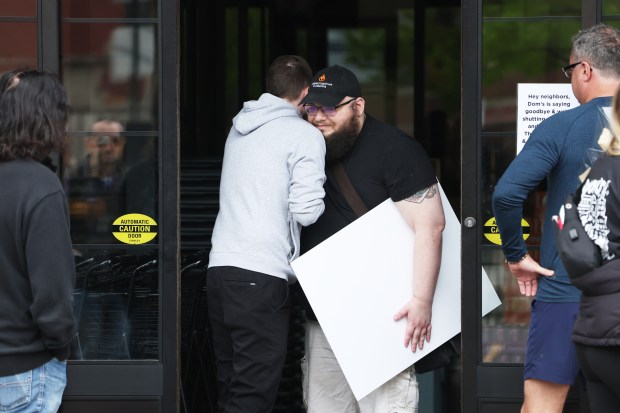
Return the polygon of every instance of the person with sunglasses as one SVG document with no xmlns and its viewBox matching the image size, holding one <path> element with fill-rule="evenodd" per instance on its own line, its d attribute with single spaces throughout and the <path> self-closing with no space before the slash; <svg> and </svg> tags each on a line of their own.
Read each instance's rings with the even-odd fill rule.
<svg viewBox="0 0 620 413">
<path fill-rule="evenodd" d="M 366 113 L 364 100 L 359 82 L 355 74 L 346 68 L 336 65 L 318 71 L 302 104 L 309 122 L 321 131 L 326 143 L 327 180 L 325 184 L 325 211 L 318 221 L 302 230 L 302 253 L 309 250 L 358 218 L 342 193 L 332 168 L 337 162 L 341 165 L 367 208 L 372 209 L 390 197 L 407 223 L 416 234 L 413 257 L 416 270 L 413 276 L 414 289 L 409 300 L 394 317 L 395 321 L 406 318 L 403 345 L 414 351 L 430 341 L 432 324 L 432 306 L 441 258 L 441 243 L 445 220 L 435 172 L 426 153 L 418 142 L 399 129 L 379 121 Z M 306 308 L 305 356 L 303 361 L 304 397 L 309 413 L 337 412 L 341 413 L 417 412 L 418 398 L 417 379 L 413 367 L 408 368 L 358 402 L 352 392 L 317 319 L 301 289 L 299 295 Z"/>
<path fill-rule="evenodd" d="M 579 309 L 580 293 L 571 283 L 558 255 L 551 220 L 569 194 L 573 193 L 580 184 L 579 176 L 588 166 L 586 161 L 588 151 L 598 148 L 597 140 L 607 123 L 603 110 L 611 105 L 612 97 L 620 84 L 620 30 L 604 24 L 599 24 L 581 31 L 574 36 L 568 65 L 561 69 L 571 82 L 573 93 L 581 105 L 551 116 L 537 126 L 522 150 L 509 166 L 497 184 L 492 199 L 494 213 L 501 237 L 503 250 L 508 268 L 516 278 L 521 294 L 532 298 L 530 326 L 524 365 L 524 400 L 521 413 L 561 412 L 568 392 L 579 372 L 579 366 L 571 335 Z M 546 207 L 540 252 L 540 264 L 529 255 L 523 237 L 521 224 L 523 204 L 531 191 L 538 187 L 544 179 L 547 185 Z"/>
</svg>

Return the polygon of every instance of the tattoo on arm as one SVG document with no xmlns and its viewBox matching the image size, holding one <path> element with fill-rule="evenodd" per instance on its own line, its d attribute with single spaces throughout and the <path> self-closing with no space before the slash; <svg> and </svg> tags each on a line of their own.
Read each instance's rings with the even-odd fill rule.
<svg viewBox="0 0 620 413">
<path fill-rule="evenodd" d="M 405 199 L 405 200 L 409 202 L 420 203 L 425 199 L 429 199 L 434 197 L 437 193 L 437 187 L 436 185 L 432 185 L 432 186 L 421 190 L 417 192 L 411 196 Z"/>
</svg>

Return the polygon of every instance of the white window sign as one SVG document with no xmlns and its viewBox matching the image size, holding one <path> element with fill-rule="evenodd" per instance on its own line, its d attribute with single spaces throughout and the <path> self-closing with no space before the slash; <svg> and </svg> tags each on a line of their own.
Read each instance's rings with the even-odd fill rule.
<svg viewBox="0 0 620 413">
<path fill-rule="evenodd" d="M 519 83 L 518 88 L 517 97 L 518 101 L 517 116 L 517 129 L 516 154 L 518 155 L 529 138 L 531 134 L 537 125 L 547 118 L 559 112 L 579 106 L 579 103 L 573 94 L 572 88 L 570 83 Z"/>
</svg>

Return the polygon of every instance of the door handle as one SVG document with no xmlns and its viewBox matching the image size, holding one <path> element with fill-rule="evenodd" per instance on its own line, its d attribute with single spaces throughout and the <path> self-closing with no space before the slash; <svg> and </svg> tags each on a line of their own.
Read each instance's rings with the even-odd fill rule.
<svg viewBox="0 0 620 413">
<path fill-rule="evenodd" d="M 464 221 L 464 226 L 468 228 L 472 228 L 475 227 L 476 223 L 476 219 L 472 217 L 466 217 Z"/>
</svg>

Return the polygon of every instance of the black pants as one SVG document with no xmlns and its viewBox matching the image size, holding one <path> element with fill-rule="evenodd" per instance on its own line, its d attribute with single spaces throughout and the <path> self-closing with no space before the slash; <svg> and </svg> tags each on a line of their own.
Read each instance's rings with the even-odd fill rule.
<svg viewBox="0 0 620 413">
<path fill-rule="evenodd" d="M 276 277 L 239 268 L 226 266 L 209 268 L 207 275 L 207 299 L 217 370 L 219 396 L 218 401 L 218 410 L 222 413 L 270 413 L 274 406 L 287 350 L 290 307 L 287 281 Z"/>
<path fill-rule="evenodd" d="M 586 379 L 586 389 L 592 413 L 616 413 L 620 412 L 620 346 L 605 347 L 593 346 L 588 346 L 575 343 L 576 350 L 580 365 Z"/>
</svg>

